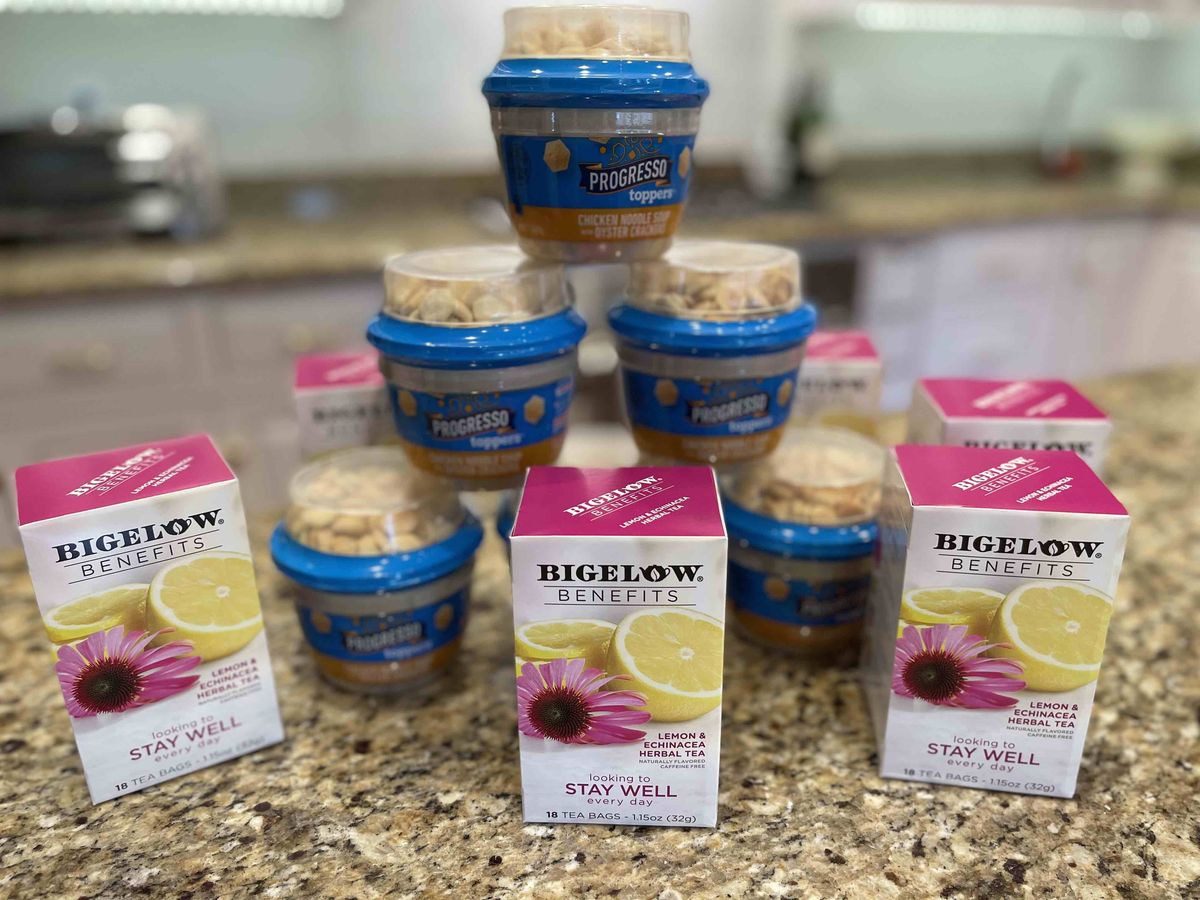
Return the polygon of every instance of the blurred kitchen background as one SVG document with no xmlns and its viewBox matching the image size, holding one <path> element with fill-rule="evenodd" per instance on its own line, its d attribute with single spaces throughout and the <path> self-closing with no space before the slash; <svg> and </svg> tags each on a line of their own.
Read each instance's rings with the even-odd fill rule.
<svg viewBox="0 0 1200 900">
<path fill-rule="evenodd" d="M 248 506 L 265 510 L 279 503 L 296 455 L 290 364 L 296 354 L 361 346 L 364 325 L 381 304 L 380 263 L 387 254 L 424 245 L 505 240 L 509 232 L 481 82 L 500 48 L 502 0 L 0 0 L 0 478 L 22 463 L 198 430 L 212 431 L 241 475 Z M 884 354 L 887 407 L 903 409 L 917 375 L 1061 376 L 1077 380 L 1200 358 L 1200 0 L 959 3 L 831 0 L 675 0 L 691 12 L 695 66 L 712 84 L 697 146 L 697 177 L 682 233 L 778 242 L 801 250 L 808 296 L 820 306 L 825 327 L 865 327 Z M 582 356 L 581 420 L 615 417 L 614 355 L 601 323 L 620 273 L 597 271 L 578 274 L 582 309 L 595 327 Z"/>
</svg>

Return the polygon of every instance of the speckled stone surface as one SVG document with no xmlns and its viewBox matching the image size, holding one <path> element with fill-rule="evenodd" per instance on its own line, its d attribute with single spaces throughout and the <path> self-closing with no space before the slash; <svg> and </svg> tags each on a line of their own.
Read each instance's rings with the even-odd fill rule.
<svg viewBox="0 0 1200 900">
<path fill-rule="evenodd" d="M 259 554 L 264 600 L 289 738 L 278 747 L 93 808 L 89 802 L 20 554 L 7 555 L 0 572 L 0 895 L 18 897 L 557 897 L 992 897 L 1151 898 L 1200 897 L 1200 554 L 1200 375 L 1200 370 L 1162 372 L 1101 382 L 1090 392 L 1118 421 L 1109 479 L 1135 519 L 1077 799 L 1065 801 L 880 780 L 874 772 L 874 748 L 858 687 L 850 672 L 809 670 L 731 637 L 727 661 L 720 825 L 715 831 L 521 824 L 506 569 L 494 535 L 487 547 L 462 663 L 452 677 L 425 699 L 379 700 L 341 693 L 318 682 L 301 648 L 299 631 L 265 553 Z"/>
<path fill-rule="evenodd" d="M 18 307 L 45 297 L 91 292 L 88 301 L 103 301 L 110 293 L 375 273 L 388 255 L 420 247 L 503 241 L 503 215 L 498 205 L 490 215 L 480 215 L 481 198 L 503 196 L 497 182 L 469 178 L 449 183 L 380 178 L 334 183 L 336 201 L 328 218 L 308 221 L 288 214 L 289 201 L 283 188 L 245 192 L 235 198 L 229 226 L 218 236 L 195 243 L 127 241 L 0 247 L 0 307 Z M 824 187 L 818 208 L 770 207 L 760 204 L 730 208 L 694 203 L 683 223 L 681 235 L 788 243 L 916 234 L 982 224 L 1095 217 L 1200 215 L 1200 183 L 1190 179 L 1153 198 L 1130 197 L 1104 178 L 1062 184 L 1013 175 L 965 178 L 937 177 L 935 176 L 838 180 Z M 485 230 L 480 221 L 489 221 L 493 230 Z"/>
</svg>

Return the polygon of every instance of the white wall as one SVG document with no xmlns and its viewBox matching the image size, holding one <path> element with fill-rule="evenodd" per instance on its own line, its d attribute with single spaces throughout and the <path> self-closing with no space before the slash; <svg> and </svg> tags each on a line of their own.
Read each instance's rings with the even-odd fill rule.
<svg viewBox="0 0 1200 900">
<path fill-rule="evenodd" d="M 1164 43 L 1159 54 L 1151 65 L 1151 72 L 1155 82 L 1154 91 L 1166 108 L 1177 112 L 1192 121 L 1195 127 L 1200 131 L 1200 25 L 1194 30 Z"/>
<path fill-rule="evenodd" d="M 1102 136 L 1113 115 L 1122 111 L 1164 107 L 1168 100 L 1162 78 L 1163 58 L 1177 46 L 1200 55 L 1200 41 L 1136 41 L 1115 37 L 1068 37 L 961 34 L 898 34 L 864 31 L 848 27 L 812 27 L 801 41 L 805 56 L 828 74 L 833 131 L 839 147 L 847 153 L 901 150 L 1027 146 L 1035 141 L 1044 120 L 1044 106 L 1055 74 L 1066 65 L 1076 66 L 1083 76 L 1068 122 L 1074 136 L 1091 140 Z M 1193 78 L 1189 86 L 1169 99 L 1181 109 L 1200 101 L 1200 84 Z"/>
<path fill-rule="evenodd" d="M 0 13 L 0 118 L 59 106 L 79 87 L 93 87 L 111 106 L 143 101 L 196 104 L 210 111 L 223 160 L 236 175 L 363 169 L 488 170 L 495 164 L 487 113 L 479 88 L 500 47 L 500 14 L 516 0 L 348 0 L 344 15 L 332 21 L 244 17 Z M 1096 135 L 1112 112 L 1132 106 L 1162 105 L 1200 117 L 1200 36 L 1145 42 L 1095 38 L 1048 38 L 874 33 L 845 27 L 780 25 L 772 14 L 778 0 L 648 0 L 655 5 L 687 8 L 692 14 L 694 55 L 698 70 L 712 82 L 712 95 L 705 109 L 699 149 L 708 162 L 767 157 L 763 148 L 779 135 L 787 83 L 796 69 L 816 59 L 830 72 L 835 134 L 843 152 L 1027 145 L 1036 139 L 1043 99 L 1055 69 L 1068 59 L 1078 60 L 1086 72 L 1073 129 L 1082 136 Z"/>
<path fill-rule="evenodd" d="M 223 159 L 231 170 L 242 174 L 375 167 L 429 170 L 493 167 L 495 154 L 481 84 L 501 46 L 501 12 L 515 3 L 502 0 L 350 0 L 342 16 L 332 21 L 239 17 L 0 13 L 0 117 L 57 107 L 81 86 L 93 87 L 112 106 L 144 101 L 197 104 L 209 110 Z M 703 152 L 710 160 L 734 157 L 745 143 L 751 111 L 741 99 L 757 81 L 753 48 L 757 5 L 714 0 L 652 0 L 655 4 L 687 9 L 692 13 L 694 53 L 698 69 L 714 83 L 713 96 L 705 111 Z"/>
<path fill-rule="evenodd" d="M 356 125 L 357 151 L 370 161 L 388 165 L 399 159 L 417 161 L 427 166 L 491 166 L 494 154 L 486 104 L 480 92 L 480 84 L 494 63 L 501 44 L 501 14 L 513 0 L 446 0 L 424 3 L 352 2 L 342 24 L 348 84 L 346 94 Z M 703 151 L 711 159 L 735 156 L 745 143 L 750 111 L 740 99 L 757 81 L 753 62 L 754 6 L 720 0 L 658 1 L 655 5 L 689 9 L 692 21 L 692 43 L 697 69 L 712 82 L 713 91 L 703 115 Z"/>
<path fill-rule="evenodd" d="M 106 104 L 119 105 L 142 101 L 197 105 L 209 110 L 225 159 L 238 170 L 269 170 L 276 166 L 302 166 L 344 155 L 347 121 L 338 44 L 338 26 L 311 20 L 153 15 L 23 14 L 0 13 L 0 117 L 47 110 L 66 102 L 78 88 L 95 89 Z"/>
</svg>

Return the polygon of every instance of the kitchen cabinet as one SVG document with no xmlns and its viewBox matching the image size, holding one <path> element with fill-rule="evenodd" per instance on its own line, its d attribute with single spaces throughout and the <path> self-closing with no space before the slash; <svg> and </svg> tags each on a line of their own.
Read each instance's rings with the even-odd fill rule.
<svg viewBox="0 0 1200 900">
<path fill-rule="evenodd" d="M 938 239 L 933 287 L 936 303 L 948 307 L 962 303 L 974 307 L 1007 300 L 1020 303 L 1027 297 L 1043 295 L 1047 285 L 1054 281 L 1069 226 L 1055 223 L 1047 224 L 1038 223 L 966 229 L 941 235 Z"/>
<path fill-rule="evenodd" d="M 886 409 L 901 409 L 907 406 L 912 384 L 924 370 L 931 324 L 932 306 L 931 302 L 936 238 L 917 238 L 871 242 L 863 247 L 859 260 L 858 296 L 855 305 L 857 323 L 870 334 L 884 360 L 885 374 L 882 402 Z"/>
<path fill-rule="evenodd" d="M 299 428 L 292 410 L 290 392 L 287 399 L 268 406 L 261 404 L 214 411 L 209 430 L 241 482 L 243 502 L 248 510 L 278 510 L 286 502 L 288 482 L 301 461 L 299 449 Z"/>
<path fill-rule="evenodd" d="M 164 389 L 185 385 L 194 376 L 198 363 L 198 348 L 191 339 L 186 307 L 168 303 L 138 304 L 136 315 L 115 315 L 130 306 L 112 308 L 96 302 L 56 304 L 54 308 L 5 312 L 4 326 L 0 331 L 0 399 L 27 400 L 34 390 L 43 399 L 80 392 L 115 393 L 153 383 Z"/>
<path fill-rule="evenodd" d="M 11 516 L 11 473 L 17 466 L 44 459 L 94 451 L 196 431 L 211 432 L 242 481 L 244 502 L 251 511 L 270 511 L 284 503 L 287 480 L 299 459 L 291 395 L 292 358 L 303 353 L 365 347 L 364 328 L 381 303 L 378 277 L 372 275 L 329 280 L 102 297 L 61 297 L 35 308 L 4 311 L 0 339 L 0 486 L 0 499 Z M 0 544 L 12 541 L 12 526 L 0 519 Z"/>
<path fill-rule="evenodd" d="M 1200 352 L 1200 220 L 1176 219 L 1160 222 L 1148 252 L 1148 261 L 1127 296 L 1123 296 L 1113 316 L 1113 326 L 1129 368 L 1144 368 L 1152 366 L 1194 362 Z"/>
<path fill-rule="evenodd" d="M 297 355 L 333 351 L 365 344 L 363 335 L 367 324 L 383 305 L 382 289 L 377 279 L 371 278 L 368 283 L 356 280 L 292 284 L 284 289 L 275 288 L 245 287 L 227 290 L 211 297 L 205 314 L 212 359 L 217 368 L 232 377 L 257 380 L 265 373 L 276 374 L 281 368 L 290 369 L 292 359 Z"/>
<path fill-rule="evenodd" d="M 885 363 L 885 406 L 898 409 L 907 404 L 913 380 L 924 375 L 993 375 L 1008 377 L 1045 372 L 1053 322 L 1057 322 L 1063 279 L 1059 262 L 1069 239 L 1068 226 L 1039 224 L 970 229 L 906 242 L 868 245 L 865 251 L 863 289 L 858 302 L 862 324 L 876 340 Z"/>
<path fill-rule="evenodd" d="M 8 546 L 16 546 L 19 542 L 19 537 L 16 527 L 14 513 L 4 491 L 0 488 L 0 548 Z"/>
<path fill-rule="evenodd" d="M 1111 372 L 1144 368 L 1148 363 L 1131 353 L 1126 333 L 1129 320 L 1141 315 L 1139 297 L 1153 266 L 1153 249 L 1160 236 L 1161 226 L 1152 219 L 1134 219 L 1092 223 L 1073 229 L 1064 255 L 1065 293 L 1061 312 L 1056 321 L 1050 353 L 1066 377 L 1079 378 L 1097 377 Z"/>
<path fill-rule="evenodd" d="M 934 262 L 931 327 L 924 370 L 927 375 L 990 374 L 1003 378 L 1048 373 L 1050 334 L 1059 316 L 1063 275 L 1060 264 L 1068 238 L 1065 226 L 1040 224 L 969 230 L 939 237 Z"/>
<path fill-rule="evenodd" d="M 884 406 L 898 410 L 907 405 L 913 381 L 923 375 L 995 377 L 1059 377 L 1076 380 L 1197 359 L 1195 335 L 1200 333 L 1200 222 L 1140 217 L 988 226 L 917 238 L 870 242 L 862 248 L 856 318 L 876 341 L 885 362 Z"/>
</svg>

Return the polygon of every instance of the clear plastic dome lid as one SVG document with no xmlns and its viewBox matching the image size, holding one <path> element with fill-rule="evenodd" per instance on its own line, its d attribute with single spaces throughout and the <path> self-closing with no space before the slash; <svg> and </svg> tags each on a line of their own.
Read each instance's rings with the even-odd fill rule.
<svg viewBox="0 0 1200 900">
<path fill-rule="evenodd" d="M 289 486 L 290 505 L 285 516 L 285 528 L 296 541 L 320 552 L 344 556 L 374 556 L 414 551 L 449 538 L 463 522 L 465 514 L 457 494 L 448 483 L 413 469 L 401 448 L 384 446 L 343 450 L 306 465 L 294 475 Z"/>
<path fill-rule="evenodd" d="M 651 312 L 683 318 L 723 321 L 754 319 L 779 315 L 801 306 L 799 255 L 791 249 L 768 244 L 716 241 L 678 241 L 661 259 L 635 263 L 631 268 L 629 299 L 632 305 Z"/>
<path fill-rule="evenodd" d="M 564 268 L 558 264 L 536 262 L 523 255 L 515 246 L 499 245 L 424 250 L 390 257 L 384 266 L 385 298 L 384 313 L 393 318 L 446 326 L 481 326 L 530 320 L 560 311 L 570 305 L 570 294 Z"/>
<path fill-rule="evenodd" d="M 504 13 L 505 41 L 501 58 L 637 59 L 687 62 L 690 58 L 688 38 L 689 18 L 684 12 L 633 6 L 579 6 L 520 7 L 508 10 Z"/>
<path fill-rule="evenodd" d="M 848 429 L 804 427 L 787 429 L 780 444 L 772 454 L 742 468 L 726 477 L 724 486 L 730 500 L 745 509 L 787 523 L 804 525 L 837 526 L 873 520 L 878 514 L 885 451 L 878 445 Z"/>
</svg>

